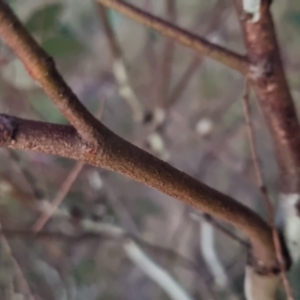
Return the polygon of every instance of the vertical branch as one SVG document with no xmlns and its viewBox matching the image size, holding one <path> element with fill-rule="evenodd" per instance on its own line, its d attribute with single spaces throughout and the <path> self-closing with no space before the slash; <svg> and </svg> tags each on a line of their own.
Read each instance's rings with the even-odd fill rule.
<svg viewBox="0 0 300 300">
<path fill-rule="evenodd" d="M 219 291 L 224 291 L 228 293 L 231 300 L 237 300 L 238 298 L 232 289 L 231 290 L 229 279 L 226 273 L 226 271 L 220 259 L 216 250 L 215 243 L 215 230 L 213 226 L 208 222 L 204 218 L 200 222 L 200 249 L 206 264 L 208 268 L 214 279 L 214 281 Z"/>
<path fill-rule="evenodd" d="M 30 300 L 35 300 L 35 298 L 32 291 L 20 266 L 12 251 L 11 247 L 6 238 L 4 234 L 0 236 L 0 241 L 4 249 L 9 256 L 13 266 L 17 279 L 19 282 L 23 292 L 26 298 Z M 2 226 L 0 222 L 0 230 L 2 230 Z"/>
<path fill-rule="evenodd" d="M 160 82 L 160 93 L 159 98 L 160 96 L 159 104 L 165 107 L 166 98 L 167 100 L 172 74 L 172 65 L 175 49 L 175 41 L 169 38 L 166 38 L 162 56 L 159 70 L 160 74 L 157 75 L 161 78 Z M 174 24 L 176 21 L 177 12 L 176 9 L 176 0 L 165 0 L 165 8 L 166 12 L 165 14 L 168 20 L 169 21 Z"/>
<path fill-rule="evenodd" d="M 145 112 L 142 104 L 139 100 L 131 87 L 129 78 L 122 55 L 122 52 L 113 28 L 109 19 L 108 11 L 103 5 L 99 3 L 97 7 L 101 21 L 111 52 L 113 59 L 113 72 L 116 80 L 119 87 L 119 92 L 121 96 L 125 100 L 132 111 L 134 120 L 137 122 L 141 122 L 143 120 Z"/>
<path fill-rule="evenodd" d="M 201 65 L 204 60 L 204 56 L 200 56 L 196 53 L 191 59 L 189 64 L 176 84 L 170 92 L 166 101 L 166 108 L 171 107 L 182 95 L 188 84 L 190 80 Z M 204 31 L 203 36 L 207 36 L 211 34 L 217 30 L 222 23 L 224 10 L 226 6 L 223 1 L 219 1 L 215 6 L 211 14 L 211 18 Z M 202 19 L 199 16 L 196 21 L 193 25 L 194 30 L 199 30 L 199 26 L 201 25 L 203 26 L 202 22 L 198 21 Z"/>
<path fill-rule="evenodd" d="M 272 1 L 264 0 L 257 2 L 258 6 L 251 13 L 243 0 L 235 0 L 235 4 L 240 18 L 249 59 L 251 65 L 249 77 L 260 102 L 261 107 L 272 137 L 279 169 L 280 177 L 280 203 L 278 212 L 279 218 L 283 218 L 283 225 L 288 247 L 294 262 L 300 258 L 300 220 L 299 216 L 300 196 L 300 127 L 296 111 L 288 85 L 284 71 L 270 7 Z"/>
<path fill-rule="evenodd" d="M 264 182 L 261 168 L 258 156 L 257 148 L 251 116 L 250 106 L 249 101 L 249 97 L 250 89 L 248 81 L 246 79 L 245 88 L 245 92 L 243 96 L 244 113 L 247 125 L 248 135 L 249 140 L 251 149 L 252 157 L 257 179 L 257 182 L 267 208 L 268 216 L 270 225 L 272 229 L 274 244 L 278 262 L 281 270 L 280 274 L 282 278 L 287 296 L 289 300 L 293 300 L 294 299 L 292 290 L 287 276 L 286 269 L 286 263 L 281 244 L 281 240 L 278 232 L 276 228 L 275 221 L 274 208 L 271 200 L 267 191 L 267 188 Z M 271 287 L 278 289 L 275 285 Z M 257 286 L 255 291 L 258 291 Z M 277 281 L 275 278 L 275 276 L 273 280 Z M 263 289 L 267 289 L 264 286 Z M 271 274 L 272 277 L 275 275 Z M 251 275 L 255 276 L 254 274 Z"/>
<path fill-rule="evenodd" d="M 284 72 L 272 17 L 270 10 L 270 3 L 273 1 L 262 0 L 259 9 L 259 18 L 255 21 L 243 9 L 241 0 L 235 0 L 236 7 L 238 11 L 240 18 L 249 59 L 251 64 L 249 75 L 255 91 L 258 97 L 266 120 L 273 139 L 280 172 L 281 193 L 298 193 L 300 188 L 300 128 L 295 108 Z"/>
<path fill-rule="evenodd" d="M 199 55 L 195 55 L 191 60 L 191 61 L 183 73 L 183 74 L 171 91 L 169 96 L 167 99 L 166 104 L 167 108 L 173 106 L 176 102 L 182 95 L 187 86 L 190 81 L 190 80 L 201 65 L 203 61 L 203 58 L 198 56 Z"/>
</svg>

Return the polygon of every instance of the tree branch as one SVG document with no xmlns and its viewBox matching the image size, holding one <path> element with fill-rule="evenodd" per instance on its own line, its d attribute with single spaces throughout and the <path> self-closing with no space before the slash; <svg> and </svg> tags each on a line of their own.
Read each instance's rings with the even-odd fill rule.
<svg viewBox="0 0 300 300">
<path fill-rule="evenodd" d="M 160 60 L 160 65 L 157 75 L 160 79 L 158 83 L 159 83 L 159 105 L 165 108 L 166 104 L 168 98 L 169 90 L 172 78 L 172 74 L 173 62 L 175 51 L 175 41 L 171 39 L 167 38 L 164 42 L 165 43 L 163 48 L 162 53 Z M 170 22 L 175 23 L 177 18 L 177 13 L 176 0 L 164 0 L 165 10 L 165 15 Z"/>
<path fill-rule="evenodd" d="M 41 84 L 43 88 L 70 121 L 75 128 L 68 126 L 57 125 L 25 120 L 0 114 L 0 146 L 5 146 L 15 149 L 32 150 L 82 161 L 95 166 L 104 168 L 118 172 L 178 199 L 196 208 L 230 223 L 245 233 L 252 242 L 255 267 L 261 271 L 273 271 L 278 269 L 271 228 L 254 212 L 235 200 L 213 189 L 131 144 L 112 132 L 89 113 L 74 94 L 54 67 L 54 63 L 38 45 L 14 15 L 10 8 L 0 0 L 0 33 L 25 64 L 31 75 Z M 237 67 L 242 71 L 248 65 L 243 58 L 230 53 L 182 30 L 173 27 L 158 19 L 146 18 L 146 24 L 150 24 L 154 28 L 161 29 L 171 37 L 177 37 L 183 43 L 221 60 L 229 62 L 229 65 Z M 134 9 L 133 15 L 137 14 L 138 18 L 142 20 L 144 15 L 140 10 Z M 122 4 L 123 10 L 131 12 L 129 5 Z M 117 1 L 102 1 L 108 3 L 121 4 Z M 224 56 L 224 51 L 229 55 Z"/>
<path fill-rule="evenodd" d="M 251 73 L 250 75 L 253 86 L 258 97 L 266 120 L 273 139 L 278 163 L 280 170 L 280 174 L 281 192 L 288 193 L 292 193 L 299 192 L 300 186 L 300 128 L 295 108 L 283 69 L 280 53 L 273 21 L 270 9 L 270 5 L 271 1 L 263 0 L 260 6 L 259 19 L 254 23 L 252 19 L 243 9 L 241 0 L 235 0 L 235 4 L 240 18 L 249 59 L 251 64 Z"/>
<path fill-rule="evenodd" d="M 261 166 L 258 153 L 254 130 L 254 128 L 251 117 L 251 109 L 249 101 L 250 90 L 250 86 L 248 81 L 246 79 L 245 86 L 245 91 L 243 97 L 244 114 L 246 122 L 250 147 L 251 151 L 252 159 L 256 174 L 257 182 L 259 188 L 267 209 L 268 216 L 270 227 L 272 228 L 274 245 L 278 261 L 280 266 L 281 272 L 280 274 L 282 279 L 287 296 L 288 300 L 293 300 L 293 294 L 289 280 L 287 275 L 286 270 L 289 266 L 290 262 L 287 263 L 287 258 L 286 260 L 287 253 L 283 253 L 280 237 L 280 235 L 276 227 L 275 218 L 275 213 L 274 206 L 268 192 L 267 186 L 265 184 L 264 180 Z"/>
<path fill-rule="evenodd" d="M 98 136 L 100 136 L 99 152 L 85 152 L 86 146 L 73 127 L 25 120 L 5 115 L 0 115 L 0 130 L 3 123 L 10 123 L 12 128 L 12 135 L 3 139 L 0 132 L 0 146 L 6 146 L 14 149 L 31 150 L 83 161 L 89 164 L 118 172 L 178 199 L 194 207 L 230 223 L 246 233 L 252 243 L 255 258 L 262 263 L 262 267 L 273 267 L 277 265 L 276 261 L 271 229 L 258 215 L 237 201 L 211 188 L 144 151 L 126 141 L 112 132 L 103 125 L 98 126 Z"/>
<path fill-rule="evenodd" d="M 41 85 L 43 89 L 70 122 L 78 131 L 81 136 L 88 142 L 93 144 L 95 141 L 97 120 L 95 119 L 81 103 L 77 97 L 65 82 L 60 74 L 57 70 L 54 61 L 38 44 L 21 23 L 14 14 L 6 2 L 0 0 L 0 35 L 5 41 L 15 52 L 22 61 L 30 75 Z"/>
<path fill-rule="evenodd" d="M 100 17 L 103 28 L 104 33 L 105 33 L 113 60 L 113 67 L 112 69 L 119 88 L 119 93 L 127 103 L 132 111 L 134 120 L 138 123 L 143 121 L 145 117 L 146 113 L 145 109 L 143 105 L 135 93 L 130 84 L 130 80 L 128 74 L 124 61 L 121 48 L 113 28 L 109 19 L 107 8 L 100 3 L 96 3 L 98 12 Z"/>
<path fill-rule="evenodd" d="M 159 18 L 142 11 L 142 10 L 122 1 L 116 0 L 97 0 L 98 2 L 123 14 L 146 26 L 151 28 L 175 40 L 181 44 L 200 53 L 200 54 L 205 55 L 227 66 L 244 74 L 248 73 L 248 61 L 246 57 L 235 53 L 222 47 L 211 43 L 206 40 L 183 29 L 169 23 Z"/>
</svg>

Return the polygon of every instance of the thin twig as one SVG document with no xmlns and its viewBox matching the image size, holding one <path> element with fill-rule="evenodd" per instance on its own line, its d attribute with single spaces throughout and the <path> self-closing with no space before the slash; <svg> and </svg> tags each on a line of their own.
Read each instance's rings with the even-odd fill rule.
<svg viewBox="0 0 300 300">
<path fill-rule="evenodd" d="M 99 3 L 97 5 L 99 15 L 102 22 L 103 29 L 106 36 L 113 59 L 113 72 L 116 80 L 119 87 L 119 92 L 128 105 L 132 109 L 133 117 L 136 122 L 141 122 L 144 118 L 145 113 L 144 108 L 142 104 L 139 100 L 131 86 L 127 70 L 124 61 L 121 48 L 109 18 L 108 12 L 106 7 Z"/>
<path fill-rule="evenodd" d="M 195 54 L 191 59 L 189 64 L 183 72 L 182 75 L 177 82 L 170 92 L 170 93 L 166 102 L 166 108 L 171 107 L 182 95 L 188 84 L 195 73 L 199 68 L 204 60 L 204 57 L 197 54 Z M 224 2 L 219 0 L 216 4 L 211 15 L 210 20 L 207 26 L 202 35 L 207 36 L 211 34 L 216 31 L 219 27 L 223 20 L 222 16 L 224 11 Z M 200 23 L 203 27 L 203 22 L 201 21 L 201 17 L 197 17 L 195 24 L 191 27 L 198 32 Z"/>
<path fill-rule="evenodd" d="M 218 230 L 231 239 L 236 242 L 243 247 L 247 249 L 249 249 L 250 246 L 248 242 L 238 236 L 231 231 L 229 230 L 217 221 L 211 216 L 208 214 L 201 214 L 201 215 L 193 213 L 191 216 L 192 216 L 192 218 L 200 219 L 202 218 L 207 222 L 209 223 Z"/>
<path fill-rule="evenodd" d="M 45 211 L 41 214 L 32 227 L 32 231 L 34 232 L 38 232 L 42 230 L 45 225 L 49 220 L 53 214 L 57 209 L 60 205 L 68 193 L 70 189 L 74 183 L 85 164 L 84 162 L 80 161 L 78 161 L 70 172 L 60 188 L 59 191 L 54 199 L 51 204 L 51 209 L 47 211 Z M 104 108 L 104 100 L 106 99 L 103 99 L 100 104 L 100 107 L 98 112 L 97 115 L 101 118 Z"/>
<path fill-rule="evenodd" d="M 26 298 L 28 297 L 31 300 L 35 300 L 35 298 L 28 282 L 17 260 L 14 255 L 5 235 L 6 234 L 1 234 L 0 236 L 0 240 L 3 247 L 9 256 L 14 268 L 16 276 L 22 287 L 23 292 Z M 4 231 L 2 229 L 2 225 L 0 223 L 0 231 Z"/>
<path fill-rule="evenodd" d="M 51 203 L 51 210 L 49 211 L 44 211 L 37 219 L 32 227 L 32 231 L 34 232 L 38 232 L 42 230 L 42 229 L 49 220 L 53 214 L 62 202 L 80 173 L 85 164 L 85 163 L 80 161 L 75 163 L 75 165 L 68 175 L 66 179 L 63 183 L 59 190 L 59 191 L 54 199 Z"/>
<path fill-rule="evenodd" d="M 35 198 L 35 201 L 38 201 L 44 198 L 45 196 L 39 185 L 38 181 L 36 179 L 28 169 L 24 167 L 21 159 L 16 152 L 12 151 L 13 150 L 8 150 L 7 153 L 12 162 L 18 171 L 22 176 L 26 182 L 27 182 L 32 194 Z"/>
<path fill-rule="evenodd" d="M 244 74 L 248 73 L 248 61 L 246 57 L 235 53 L 222 47 L 211 43 L 204 39 L 185 30 L 147 13 L 142 10 L 122 1 L 116 0 L 96 0 L 106 6 L 111 8 L 133 19 L 140 23 L 145 25 L 175 40 L 185 46 L 211 58 L 227 66 Z"/>
<path fill-rule="evenodd" d="M 165 106 L 168 96 L 171 80 L 172 74 L 172 64 L 175 51 L 175 41 L 167 37 L 162 53 L 160 65 L 160 68 L 158 68 L 159 74 L 156 75 L 160 78 L 159 83 L 159 99 L 158 103 L 163 107 Z M 170 23 L 175 24 L 177 15 L 176 0 L 165 0 L 165 10 L 166 10 L 165 14 L 167 18 Z"/>
<path fill-rule="evenodd" d="M 250 85 L 247 79 L 245 85 L 245 89 L 243 97 L 244 114 L 247 126 L 248 136 L 249 141 L 251 150 L 252 158 L 256 174 L 257 181 L 258 185 L 266 206 L 268 215 L 269 222 L 272 229 L 272 232 L 277 259 L 278 260 L 281 272 L 281 275 L 286 293 L 289 300 L 294 300 L 292 289 L 287 275 L 286 268 L 287 267 L 285 261 L 282 251 L 282 248 L 280 238 L 275 222 L 275 218 L 274 207 L 271 200 L 264 181 L 258 153 L 257 148 L 253 125 L 252 123 L 250 103 L 249 104 Z"/>
<path fill-rule="evenodd" d="M 122 223 L 122 228 L 124 228 L 131 234 L 137 237 L 141 237 L 140 230 L 134 221 L 129 212 L 125 204 L 116 194 L 114 190 L 109 184 L 108 182 L 105 182 L 105 186 L 108 193 L 108 200 L 114 211 L 114 212 L 120 220 L 121 225 Z M 99 173 L 98 176 L 100 176 Z"/>
<path fill-rule="evenodd" d="M 51 240 L 62 241 L 68 243 L 78 243 L 90 240 L 98 239 L 109 240 L 121 240 L 128 238 L 132 238 L 142 249 L 161 260 L 166 259 L 173 262 L 175 258 L 179 266 L 197 273 L 197 268 L 195 262 L 169 248 L 162 247 L 132 236 L 121 228 L 114 225 L 104 224 L 87 220 L 81 220 L 82 225 L 87 224 L 92 228 L 97 228 L 97 231 L 93 230 L 85 232 L 79 235 L 71 235 L 60 232 L 56 232 L 40 231 L 35 233 L 30 230 L 0 229 L 0 236 L 4 236 L 8 239 L 19 238 L 19 239 L 46 240 Z"/>
<path fill-rule="evenodd" d="M 191 60 L 189 64 L 181 76 L 181 77 L 171 91 L 166 102 L 166 108 L 169 108 L 175 104 L 176 102 L 182 95 L 188 85 L 188 84 L 195 73 L 200 67 L 203 61 L 203 58 L 198 56 L 199 55 L 195 55 Z"/>
</svg>

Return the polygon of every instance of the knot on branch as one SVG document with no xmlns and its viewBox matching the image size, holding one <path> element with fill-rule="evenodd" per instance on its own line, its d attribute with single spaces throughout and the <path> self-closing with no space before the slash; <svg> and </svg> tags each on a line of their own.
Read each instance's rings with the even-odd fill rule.
<svg viewBox="0 0 300 300">
<path fill-rule="evenodd" d="M 277 259 L 274 260 L 273 264 L 270 264 L 266 265 L 265 262 L 258 260 L 251 252 L 250 250 L 248 253 L 247 264 L 253 267 L 253 268 L 257 274 L 264 275 L 269 275 L 271 274 L 276 275 L 283 271 L 287 271 L 290 269 L 292 262 L 290 254 L 282 232 L 279 230 L 278 232 L 279 236 L 280 248 L 275 249 L 276 252 L 281 251 L 282 262 L 278 257 L 278 253 L 276 254 L 277 258 Z"/>
<path fill-rule="evenodd" d="M 250 78 L 256 81 L 257 80 L 261 78 L 270 77 L 273 73 L 273 59 L 271 58 L 266 58 L 256 63 L 252 63 L 250 66 Z"/>
<path fill-rule="evenodd" d="M 249 252 L 247 260 L 247 264 L 252 267 L 255 272 L 260 275 L 264 275 L 267 276 L 272 274 L 273 275 L 278 275 L 281 271 L 280 266 L 277 261 L 274 261 L 274 265 L 265 266 L 264 262 L 258 260 L 250 253 Z"/>
<path fill-rule="evenodd" d="M 16 123 L 14 118 L 8 115 L 2 114 L 0 114 L 0 146 L 11 142 L 14 138 L 17 128 L 17 123 Z"/>
</svg>

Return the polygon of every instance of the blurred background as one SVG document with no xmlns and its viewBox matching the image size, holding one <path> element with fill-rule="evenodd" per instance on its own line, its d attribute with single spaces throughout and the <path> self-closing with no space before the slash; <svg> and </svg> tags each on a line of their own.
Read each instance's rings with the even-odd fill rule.
<svg viewBox="0 0 300 300">
<path fill-rule="evenodd" d="M 115 173 L 61 158 L 37 153 L 0 149 L 0 225 L 4 233 L 0 239 L 0 299 L 66 299 L 70 300 L 159 299 L 243 299 L 243 278 L 247 249 L 243 235 L 233 228 L 195 210 L 170 197 Z M 244 118 L 242 100 L 244 81 L 241 75 L 216 62 L 206 58 L 115 12 L 104 9 L 92 1 L 68 0 L 10 0 L 9 4 L 42 47 L 54 58 L 62 75 L 83 103 L 107 126 L 122 137 L 216 189 L 230 195 L 265 217 L 266 212 L 257 187 Z M 232 1 L 178 0 L 131 0 L 130 3 L 218 44 L 240 53 L 245 53 L 241 31 Z M 14 53 L 1 40 L 0 49 L 0 97 L 1 112 L 24 118 L 63 124 L 69 123 L 30 77 Z M 296 105 L 299 107 L 300 31 L 300 1 L 274 1 L 272 8 L 286 72 Z M 255 95 L 251 99 L 252 116 L 266 183 L 275 202 L 278 194 L 278 175 L 272 145 Z M 173 298 L 166 290 L 166 278 L 182 290 L 182 298 Z M 129 251 L 134 248 L 139 250 L 142 263 L 137 260 L 138 254 Z M 143 268 L 155 270 L 150 275 Z M 55 203 L 58 208 L 52 209 L 51 204 Z"/>
</svg>

